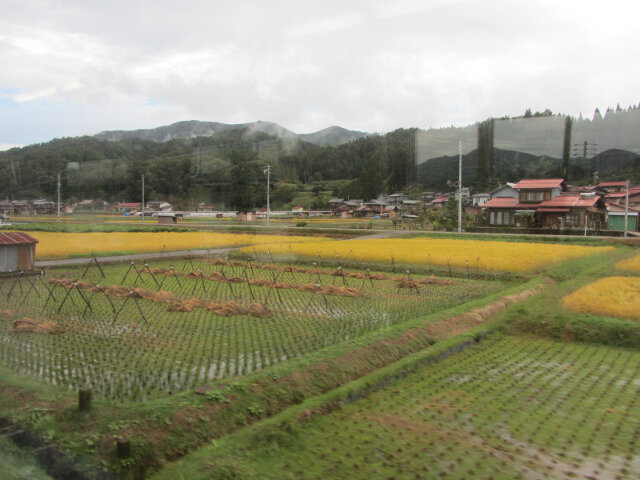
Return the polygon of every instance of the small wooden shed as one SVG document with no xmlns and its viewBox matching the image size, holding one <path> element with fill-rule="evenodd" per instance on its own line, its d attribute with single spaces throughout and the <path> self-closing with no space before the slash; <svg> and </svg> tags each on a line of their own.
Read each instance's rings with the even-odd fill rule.
<svg viewBox="0 0 640 480">
<path fill-rule="evenodd" d="M 163 224 L 168 225 L 177 224 L 178 220 L 178 215 L 175 213 L 169 213 L 161 212 L 157 214 L 157 220 L 158 224 Z"/>
<path fill-rule="evenodd" d="M 36 244 L 38 240 L 25 233 L 19 232 L 0 232 L 0 272 L 7 272 L 31 270 L 35 269 L 35 256 Z"/>
<path fill-rule="evenodd" d="M 236 213 L 236 219 L 242 221 L 252 221 L 256 220 L 257 216 L 255 211 L 245 210 L 241 210 Z"/>
</svg>

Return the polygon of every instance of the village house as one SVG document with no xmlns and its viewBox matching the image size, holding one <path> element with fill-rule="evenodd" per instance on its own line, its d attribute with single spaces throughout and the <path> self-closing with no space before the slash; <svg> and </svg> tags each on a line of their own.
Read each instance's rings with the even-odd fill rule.
<svg viewBox="0 0 640 480">
<path fill-rule="evenodd" d="M 125 215 L 129 215 L 137 211 L 139 211 L 141 204 L 142 203 L 136 202 L 121 202 L 116 205 L 118 211 L 120 211 Z"/>
<path fill-rule="evenodd" d="M 559 195 L 549 200 L 541 202 L 536 210 L 536 220 L 538 225 L 544 228 L 580 228 L 585 227 L 598 230 L 604 228 L 605 218 L 605 213 L 606 207 L 603 198 L 592 191 L 591 193 L 582 193 L 578 195 Z"/>
<path fill-rule="evenodd" d="M 201 213 L 211 213 L 215 211 L 215 206 L 211 205 L 207 205 L 206 203 L 202 202 L 197 204 L 196 208 L 196 212 Z"/>
<path fill-rule="evenodd" d="M 333 215 L 333 213 L 338 211 L 341 204 L 343 203 L 344 199 L 340 198 L 332 198 L 328 200 L 329 208 Z"/>
<path fill-rule="evenodd" d="M 608 194 L 613 193 L 624 193 L 627 182 L 625 181 L 612 181 L 610 182 L 600 182 L 596 187 L 601 190 Z"/>
<path fill-rule="evenodd" d="M 393 193 L 395 194 L 386 195 L 379 199 L 383 203 L 384 203 L 390 206 L 401 207 L 404 201 L 408 200 L 408 195 L 401 193 Z"/>
<path fill-rule="evenodd" d="M 2 200 L 4 201 L 0 201 L 0 214 L 7 215 L 5 216 L 10 216 L 12 213 L 11 202 L 8 200 Z"/>
<path fill-rule="evenodd" d="M 640 187 L 633 187 L 629 189 L 628 199 L 629 197 L 629 206 L 640 206 Z"/>
<path fill-rule="evenodd" d="M 442 195 L 432 200 L 428 205 L 429 206 L 436 209 L 440 209 L 444 207 L 444 206 L 449 200 L 449 195 Z"/>
<path fill-rule="evenodd" d="M 94 210 L 94 200 L 90 199 L 86 199 L 81 201 L 76 204 L 76 209 L 79 211 L 90 211 Z"/>
<path fill-rule="evenodd" d="M 411 214 L 415 214 L 416 215 L 422 210 L 423 204 L 423 203 L 417 200 L 407 200 L 409 199 L 402 201 L 402 208 L 408 210 Z"/>
<path fill-rule="evenodd" d="M 355 199 L 353 200 L 343 200 L 334 207 L 332 207 L 331 212 L 332 216 L 337 216 L 343 218 L 350 218 L 353 216 L 353 212 L 360 207 L 361 207 L 365 200 L 359 199 Z M 337 198 L 333 200 L 338 200 Z"/>
<path fill-rule="evenodd" d="M 522 226 L 519 217 L 529 218 L 534 215 L 538 207 L 543 201 L 550 200 L 561 194 L 565 190 L 566 185 L 563 179 L 538 179 L 530 180 L 526 179 L 514 184 L 508 184 L 493 191 L 491 200 L 487 201 L 484 206 L 488 223 L 493 226 Z"/>
<path fill-rule="evenodd" d="M 483 205 L 489 225 L 498 226 L 527 226 L 520 218 L 526 218 L 528 222 L 533 218 L 535 225 L 539 227 L 556 229 L 577 228 L 600 229 L 604 227 L 606 219 L 606 208 L 603 197 L 594 192 L 583 192 L 576 194 L 564 194 L 567 187 L 563 179 L 526 179 L 506 188 L 502 187 L 497 191 L 491 192 L 500 195 L 494 197 Z"/>
<path fill-rule="evenodd" d="M 152 211 L 161 212 L 170 212 L 174 209 L 170 203 L 163 201 L 149 201 L 146 205 L 145 211 L 148 209 Z"/>
<path fill-rule="evenodd" d="M 519 192 L 513 187 L 517 184 L 508 182 L 506 184 L 499 187 L 489 193 L 491 199 L 498 198 L 519 198 Z"/>
<path fill-rule="evenodd" d="M 491 194 L 487 193 L 479 193 L 471 196 L 471 198 L 472 206 L 477 207 L 482 207 L 485 203 L 491 199 Z"/>
<path fill-rule="evenodd" d="M 57 211 L 57 206 L 56 202 L 44 199 L 39 199 L 37 200 L 33 200 L 32 203 L 35 214 L 43 215 L 44 214 L 55 214 Z"/>
<path fill-rule="evenodd" d="M 26 200 L 14 200 L 10 202 L 10 214 L 19 215 L 32 215 L 35 213 L 35 209 L 33 205 L 30 201 Z"/>
</svg>

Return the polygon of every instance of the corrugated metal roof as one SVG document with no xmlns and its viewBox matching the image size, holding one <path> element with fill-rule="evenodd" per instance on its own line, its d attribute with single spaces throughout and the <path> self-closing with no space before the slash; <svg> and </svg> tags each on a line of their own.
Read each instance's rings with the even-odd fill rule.
<svg viewBox="0 0 640 480">
<path fill-rule="evenodd" d="M 626 186 L 627 182 L 625 181 L 613 181 L 611 182 L 602 182 L 597 185 L 597 186 L 602 187 L 624 186 Z"/>
<path fill-rule="evenodd" d="M 518 198 L 506 197 L 498 197 L 490 200 L 482 205 L 483 208 L 513 208 L 526 210 L 527 209 L 536 209 L 538 206 L 538 204 L 534 204 L 520 203 Z"/>
<path fill-rule="evenodd" d="M 38 240 L 25 233 L 21 232 L 0 232 L 0 245 L 32 244 L 38 243 Z"/>
<path fill-rule="evenodd" d="M 564 196 L 560 195 L 550 200 L 545 201 L 539 204 L 539 208 L 578 207 L 591 207 L 597 204 L 601 197 L 599 196 L 587 197 L 587 198 L 580 196 Z"/>
<path fill-rule="evenodd" d="M 564 183 L 564 179 L 524 179 L 517 183 L 513 188 L 516 189 L 549 189 L 559 187 Z"/>
<path fill-rule="evenodd" d="M 486 209 L 488 207 L 491 208 L 515 208 L 519 202 L 519 198 L 507 197 L 497 197 L 499 198 L 494 198 L 488 201 L 483 205 Z"/>
</svg>

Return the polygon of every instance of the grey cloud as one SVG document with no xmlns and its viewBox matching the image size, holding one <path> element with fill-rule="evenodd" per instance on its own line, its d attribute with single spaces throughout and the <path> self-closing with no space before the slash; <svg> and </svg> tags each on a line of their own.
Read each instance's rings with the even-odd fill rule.
<svg viewBox="0 0 640 480">
<path fill-rule="evenodd" d="M 592 112 L 595 107 L 639 102 L 634 80 L 640 72 L 635 63 L 640 37 L 634 23 L 640 6 L 619 0 L 606 2 L 542 0 L 538 2 L 433 0 L 318 2 L 286 0 L 275 4 L 256 1 L 225 2 L 189 0 L 179 4 L 167 1 L 28 1 L 6 0 L 0 22 L 0 98 L 0 144 L 44 141 L 54 136 L 96 132 L 105 129 L 145 128 L 187 119 L 211 120 L 224 122 L 275 121 L 296 132 L 309 132 L 335 124 L 359 130 L 386 131 L 399 127 L 461 124 L 493 116 L 521 114 L 527 107 L 572 113 Z"/>
</svg>

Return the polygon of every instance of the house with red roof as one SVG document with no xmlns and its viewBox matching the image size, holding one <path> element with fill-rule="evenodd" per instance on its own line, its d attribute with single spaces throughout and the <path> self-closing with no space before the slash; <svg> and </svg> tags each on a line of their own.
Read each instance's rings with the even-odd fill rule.
<svg viewBox="0 0 640 480">
<path fill-rule="evenodd" d="M 556 197 L 566 190 L 564 179 L 526 179 L 514 184 L 509 184 L 491 193 L 493 198 L 484 204 L 486 214 L 489 225 L 502 226 L 520 226 L 519 216 L 530 218 L 535 212 L 539 204 Z"/>
<path fill-rule="evenodd" d="M 519 198 L 520 202 L 529 204 L 538 203 L 552 199 L 561 194 L 567 189 L 564 179 L 526 179 L 520 181 L 513 186 L 513 188 L 519 191 Z"/>
<path fill-rule="evenodd" d="M 484 205 L 489 225 L 500 226 L 526 226 L 533 216 L 536 226 L 549 229 L 581 228 L 598 229 L 604 228 L 606 221 L 606 207 L 603 197 L 593 192 L 586 192 L 566 194 L 567 187 L 564 179 L 525 179 L 513 185 L 513 190 L 518 191 L 517 196 L 503 197 L 494 197 Z M 520 220 L 526 218 L 526 222 Z"/>
<path fill-rule="evenodd" d="M 600 189 L 604 191 L 608 194 L 613 193 L 620 193 L 620 192 L 624 193 L 627 182 L 625 181 L 614 181 L 610 182 L 601 182 L 596 186 Z"/>
<path fill-rule="evenodd" d="M 606 222 L 606 206 L 603 197 L 592 192 L 588 193 L 585 192 L 578 195 L 560 195 L 552 199 L 541 202 L 536 209 L 536 216 L 537 224 L 544 228 L 584 228 L 586 223 L 587 229 L 596 230 L 605 228 Z"/>
<path fill-rule="evenodd" d="M 138 202 L 122 202 L 117 204 L 117 209 L 123 212 L 123 214 L 127 215 L 132 213 L 140 209 L 142 203 Z"/>
</svg>

